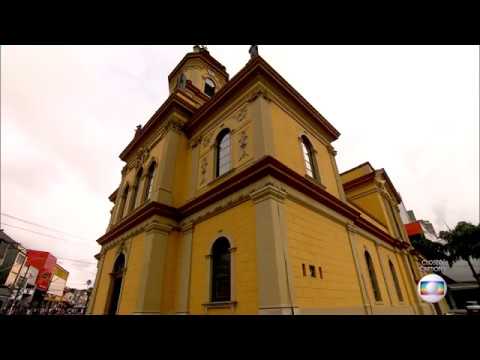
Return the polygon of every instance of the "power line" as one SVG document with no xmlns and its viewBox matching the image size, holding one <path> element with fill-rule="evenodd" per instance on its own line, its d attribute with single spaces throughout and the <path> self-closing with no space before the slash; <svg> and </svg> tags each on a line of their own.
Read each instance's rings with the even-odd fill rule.
<svg viewBox="0 0 480 360">
<path fill-rule="evenodd" d="M 85 238 L 80 236 L 71 234 L 60 230 L 49 227 L 32 222 L 6 213 L 1 213 L 1 215 L 20 221 L 25 223 L 40 227 L 45 229 L 62 233 L 69 236 L 74 237 L 85 240 L 89 240 Z"/>
<path fill-rule="evenodd" d="M 95 262 L 91 262 L 82 260 L 71 259 L 67 258 L 57 257 L 58 260 L 63 261 L 69 261 L 83 263 L 95 265 L 97 264 Z"/>
<path fill-rule="evenodd" d="M 73 243 L 77 244 L 81 245 L 80 244 L 84 245 L 86 244 L 76 241 L 72 241 L 74 240 L 60 238 L 55 236 L 37 232 L 32 230 L 5 223 L 1 222 L 1 224 L 7 226 L 29 232 L 39 235 L 56 239 Z"/>
<path fill-rule="evenodd" d="M 69 241 L 71 240 L 63 239 L 59 238 L 54 236 L 41 233 L 31 230 L 16 226 L 5 223 L 1 223 L 1 224 L 15 228 L 33 233 L 40 235 L 57 239 L 61 240 L 65 240 Z M 89 264 L 96 265 L 96 263 L 82 260 L 66 258 L 59 257 L 55 257 L 60 260 L 71 261 L 76 262 Z"/>
</svg>

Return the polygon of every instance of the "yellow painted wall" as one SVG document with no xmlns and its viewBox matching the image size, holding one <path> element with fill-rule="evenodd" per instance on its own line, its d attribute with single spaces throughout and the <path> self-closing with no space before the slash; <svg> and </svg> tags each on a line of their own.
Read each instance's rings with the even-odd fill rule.
<svg viewBox="0 0 480 360">
<path fill-rule="evenodd" d="M 205 79 L 207 77 L 211 78 L 214 82 L 216 86 L 216 91 L 222 88 L 226 83 L 226 81 L 223 76 L 216 70 L 212 68 L 201 60 L 199 59 L 189 59 L 182 67 L 177 73 L 175 77 L 171 79 L 169 86 L 171 92 L 172 92 L 179 78 L 181 73 L 183 72 L 188 80 L 192 81 L 192 84 L 198 88 L 202 93 L 204 89 Z"/>
<path fill-rule="evenodd" d="M 362 302 L 360 289 L 355 271 L 355 267 L 347 233 L 345 227 L 323 216 L 292 201 L 287 201 L 286 205 L 288 241 L 288 250 L 293 275 L 297 305 L 301 308 L 346 307 L 362 307 Z M 314 264 L 318 271 L 318 267 L 322 266 L 323 279 L 310 277 L 308 266 Z M 306 266 L 307 276 L 303 277 L 302 266 L 304 262 Z"/>
<path fill-rule="evenodd" d="M 237 305 L 233 311 L 229 309 L 209 309 L 208 314 L 256 314 L 258 309 L 256 270 L 255 216 L 253 203 L 248 201 L 195 225 L 193 232 L 192 263 L 190 298 L 190 310 L 192 314 L 204 314 L 206 309 L 201 305 L 207 301 L 209 268 L 207 267 L 208 261 L 206 257 L 210 252 L 210 248 L 214 240 L 224 235 L 233 240 L 236 249 L 233 254 L 235 258 L 235 268 L 233 274 Z"/>
<path fill-rule="evenodd" d="M 126 272 L 123 281 L 118 310 L 118 314 L 128 314 L 133 313 L 136 309 L 140 280 L 143 268 L 144 248 L 144 235 L 143 233 L 136 236 L 130 240 L 130 247 L 128 251 L 128 257 L 126 265 Z"/>
<path fill-rule="evenodd" d="M 137 293 L 140 278 L 142 259 L 143 261 L 143 234 L 140 234 L 130 240 L 131 246 L 128 251 L 126 261 L 126 266 L 127 270 L 125 274 L 122 286 L 122 290 L 120 296 L 118 313 L 130 313 L 134 311 L 136 303 Z M 93 306 L 93 314 L 104 314 L 106 307 L 108 294 L 110 287 L 111 279 L 110 275 L 113 270 L 113 265 L 118 255 L 118 246 L 108 250 L 104 256 L 104 261 L 96 291 L 95 302 Z"/>
<path fill-rule="evenodd" d="M 212 121 L 211 125 L 201 131 L 202 137 L 202 141 L 199 145 L 199 160 L 197 173 L 196 196 L 219 185 L 223 182 L 249 165 L 250 165 L 254 155 L 253 142 L 253 131 L 250 106 L 240 102 L 226 108 L 224 113 L 215 117 Z M 230 145 L 231 157 L 231 172 L 217 178 L 215 176 L 215 146 L 218 134 L 225 129 L 230 129 L 231 133 Z M 243 148 L 240 146 L 243 141 L 247 145 Z"/>
<path fill-rule="evenodd" d="M 383 274 L 379 259 L 378 253 L 375 244 L 370 240 L 360 234 L 355 234 L 357 241 L 358 258 L 362 275 L 364 279 L 368 294 L 369 302 L 372 306 L 378 306 L 391 305 L 387 291 Z M 371 256 L 377 280 L 381 295 L 381 301 L 377 302 L 375 299 L 365 258 L 365 250 L 367 250 Z"/>
<path fill-rule="evenodd" d="M 383 204 L 382 197 L 378 192 L 374 192 L 376 186 L 372 183 L 370 184 L 365 184 L 357 187 L 346 192 L 346 195 L 349 201 L 372 216 L 377 221 L 381 223 L 384 227 L 388 227 L 390 224 L 387 218 L 386 210 Z"/>
<path fill-rule="evenodd" d="M 95 302 L 93 305 L 92 313 L 95 315 L 104 314 L 105 311 L 107 298 L 110 284 L 110 274 L 113 269 L 113 264 L 116 258 L 116 248 L 112 248 L 105 253 L 104 257 L 103 264 L 96 288 Z"/>
<path fill-rule="evenodd" d="M 306 176 L 306 170 L 299 137 L 306 129 L 289 114 L 274 102 L 271 102 L 273 129 L 273 138 L 275 157 L 284 164 L 301 175 Z M 319 171 L 320 181 L 325 186 L 327 191 L 338 198 L 339 196 L 335 173 L 327 148 L 321 141 L 310 132 L 307 132 L 306 135 L 317 152 L 315 156 Z"/>
<path fill-rule="evenodd" d="M 170 232 L 168 241 L 165 273 L 162 302 L 162 313 L 172 314 L 176 312 L 175 306 L 177 283 L 177 263 L 179 259 L 179 252 L 178 252 L 180 237 L 181 235 L 175 231 L 171 233 Z"/>
<path fill-rule="evenodd" d="M 127 216 L 128 216 L 129 212 L 125 212 L 123 217 L 119 218 L 119 209 L 125 187 L 125 183 L 128 183 L 130 188 L 128 197 L 124 208 L 129 210 L 132 199 L 132 191 L 138 171 L 138 169 L 134 167 L 127 169 L 125 177 L 120 186 L 120 190 L 117 195 L 115 203 L 116 208 L 112 215 L 116 217 L 110 226 L 113 226 Z M 157 167 L 153 179 L 154 184 L 158 183 L 159 169 L 163 157 L 164 149 L 164 145 L 165 141 L 162 139 L 150 150 L 150 154 L 143 167 L 143 175 L 147 172 L 151 160 L 155 159 L 157 163 Z M 143 199 L 145 188 L 144 189 L 145 178 L 144 178 L 139 189 L 141 198 Z M 135 155 L 131 155 L 128 161 L 132 161 L 135 157 Z M 152 196 L 155 200 L 155 192 L 153 192 Z M 141 201 L 137 207 L 141 206 L 143 204 Z M 150 140 L 154 137 L 151 136 L 149 140 Z"/>
<path fill-rule="evenodd" d="M 382 230 L 387 233 L 388 233 L 388 228 L 386 227 L 378 221 L 376 220 L 372 217 L 365 213 L 363 209 L 359 207 L 354 203 L 353 203 L 350 201 L 348 201 L 349 205 L 353 206 L 355 210 L 359 211 L 361 217 L 369 222 Z"/>
<path fill-rule="evenodd" d="M 192 162 L 191 158 L 192 152 L 187 139 L 185 135 L 179 135 L 179 141 L 177 151 L 177 156 L 176 161 L 174 182 L 173 191 L 173 206 L 179 207 L 187 201 L 189 180 L 192 170 Z"/>
<path fill-rule="evenodd" d="M 394 252 L 387 249 L 383 247 L 379 247 L 378 250 L 383 266 L 385 272 L 385 276 L 388 286 L 390 290 L 390 295 L 393 305 L 396 306 L 404 305 L 410 303 L 406 287 L 406 283 L 403 275 L 403 271 L 401 271 L 402 265 L 398 262 Z M 389 261 L 391 261 L 395 269 L 401 292 L 403 296 L 403 301 L 400 303 L 398 295 L 393 280 L 393 276 L 390 270 Z"/>
<path fill-rule="evenodd" d="M 372 168 L 367 164 L 365 164 L 361 166 L 345 173 L 341 174 L 341 179 L 343 183 L 346 183 L 350 181 L 373 172 Z"/>
</svg>

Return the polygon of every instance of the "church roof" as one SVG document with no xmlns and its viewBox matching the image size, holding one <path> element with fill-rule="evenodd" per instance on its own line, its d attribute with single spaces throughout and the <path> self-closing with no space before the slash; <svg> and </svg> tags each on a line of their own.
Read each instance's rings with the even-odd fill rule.
<svg viewBox="0 0 480 360">
<path fill-rule="evenodd" d="M 329 122 L 296 90 L 276 71 L 260 56 L 255 56 L 224 86 L 212 97 L 210 101 L 206 103 L 197 111 L 192 119 L 186 126 L 187 133 L 192 134 L 203 121 L 206 117 L 223 104 L 224 100 L 230 97 L 235 91 L 239 89 L 249 81 L 258 75 L 262 75 L 272 82 L 274 87 L 293 100 L 304 110 L 317 121 L 317 122 L 327 133 L 334 141 L 341 135 L 330 122 Z"/>
</svg>

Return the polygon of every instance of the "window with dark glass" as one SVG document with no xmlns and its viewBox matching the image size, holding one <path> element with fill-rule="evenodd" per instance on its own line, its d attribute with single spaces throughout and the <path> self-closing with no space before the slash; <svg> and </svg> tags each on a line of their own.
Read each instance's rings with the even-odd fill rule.
<svg viewBox="0 0 480 360">
<path fill-rule="evenodd" d="M 301 139 L 302 150 L 303 154 L 306 171 L 307 175 L 315 179 L 318 179 L 318 173 L 316 167 L 316 165 L 313 152 L 313 148 L 310 142 L 307 138 L 306 136 L 302 136 Z"/>
<path fill-rule="evenodd" d="M 117 258 L 114 264 L 112 273 L 111 274 L 111 282 L 109 294 L 109 299 L 106 313 L 112 315 L 116 314 L 119 300 L 122 283 L 125 265 L 125 258 L 123 254 L 120 254 Z"/>
<path fill-rule="evenodd" d="M 372 259 L 368 251 L 365 251 L 365 258 L 371 284 L 374 295 L 376 301 L 380 301 L 382 300 L 380 291 Z"/>
<path fill-rule="evenodd" d="M 212 261 L 211 288 L 211 301 L 214 302 L 230 301 L 231 260 L 230 255 L 230 245 L 228 240 L 222 237 L 216 240 L 212 248 L 211 261 Z"/>
<path fill-rule="evenodd" d="M 397 275 L 393 264 L 389 259 L 389 265 L 392 276 L 399 301 L 403 302 L 404 301 Z"/>
<path fill-rule="evenodd" d="M 316 269 L 314 265 L 309 265 L 310 275 L 312 277 L 316 277 Z"/>
<path fill-rule="evenodd" d="M 156 165 L 155 163 L 152 163 L 149 168 L 147 174 L 145 186 L 145 194 L 144 199 L 146 200 L 150 199 L 153 187 L 153 181 Z"/>
<path fill-rule="evenodd" d="M 134 188 L 133 186 L 133 191 L 129 208 L 130 211 L 134 209 L 136 207 L 138 194 L 139 194 L 139 188 L 143 172 L 143 170 L 141 167 L 137 173 Z"/>
<path fill-rule="evenodd" d="M 229 171 L 231 167 L 231 157 L 230 136 L 230 132 L 227 128 L 221 132 L 217 138 L 216 153 L 216 175 L 217 177 L 222 175 Z"/>
<path fill-rule="evenodd" d="M 208 77 L 205 81 L 204 93 L 210 97 L 214 95 L 215 91 L 215 83 L 209 78 Z"/>
</svg>

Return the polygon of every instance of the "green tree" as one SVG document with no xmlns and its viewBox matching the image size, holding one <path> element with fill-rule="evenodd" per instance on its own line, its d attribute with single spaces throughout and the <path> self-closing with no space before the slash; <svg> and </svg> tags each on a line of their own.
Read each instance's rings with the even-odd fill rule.
<svg viewBox="0 0 480 360">
<path fill-rule="evenodd" d="M 450 265 L 459 260 L 463 260 L 467 262 L 471 270 L 474 277 L 480 285 L 480 275 L 476 273 L 471 261 L 473 259 L 480 259 L 480 224 L 476 225 L 466 222 L 460 221 L 453 230 L 443 231 L 440 232 L 439 237 L 447 241 L 446 247 L 448 255 L 448 260 Z"/>
<path fill-rule="evenodd" d="M 428 260 L 448 260 L 447 247 L 441 244 L 433 242 L 425 238 L 423 234 L 416 234 L 418 235 L 411 236 L 410 239 L 413 247 L 418 251 Z"/>
</svg>

